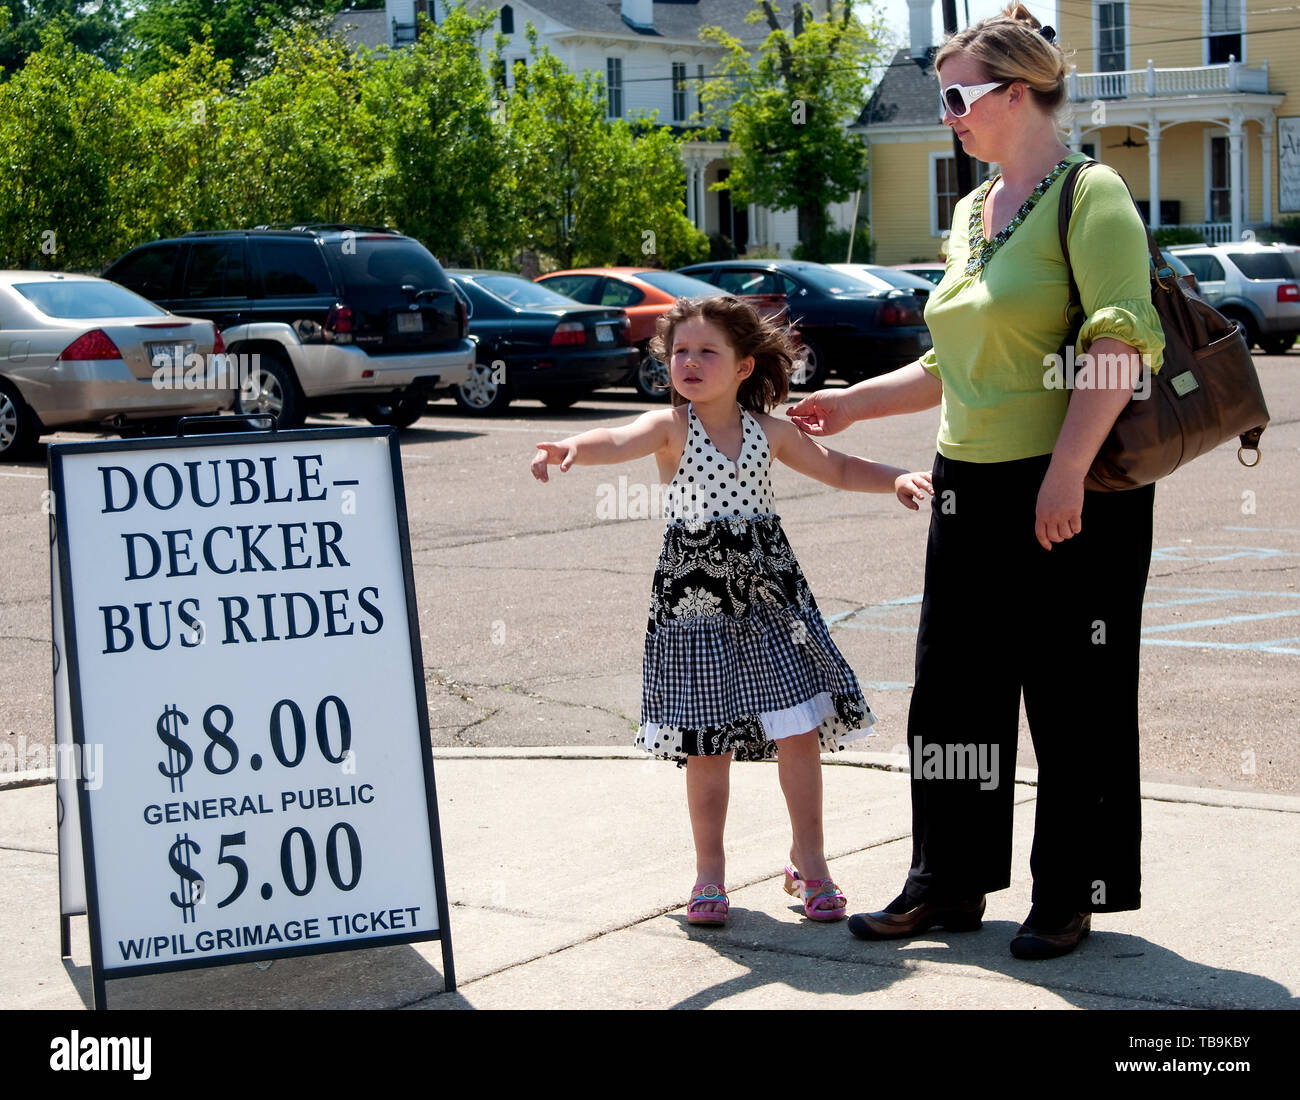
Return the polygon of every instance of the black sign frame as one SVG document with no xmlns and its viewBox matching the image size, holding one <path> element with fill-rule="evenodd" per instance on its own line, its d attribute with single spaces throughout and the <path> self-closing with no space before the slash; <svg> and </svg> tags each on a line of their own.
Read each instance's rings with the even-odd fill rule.
<svg viewBox="0 0 1300 1100">
<path fill-rule="evenodd" d="M 444 992 L 454 992 L 456 985 L 428 717 L 427 700 L 406 503 L 397 431 L 389 427 L 342 427 L 285 431 L 238 431 L 230 433 L 50 444 L 48 448 L 49 486 L 53 495 L 51 519 L 56 535 L 52 551 L 58 553 L 69 698 L 72 739 L 83 759 L 86 750 L 74 601 L 72 590 L 69 523 L 64 511 L 64 456 L 119 453 L 148 450 L 162 452 L 212 446 L 255 446 L 275 443 L 379 438 L 387 441 L 405 597 L 413 682 L 437 904 L 438 928 L 366 938 L 361 940 L 254 950 L 195 960 L 184 959 L 105 970 L 103 963 L 92 819 L 87 786 L 80 780 L 77 787 L 92 974 L 92 1008 L 106 1008 L 106 980 L 245 963 L 439 940 L 442 945 Z M 67 955 L 66 917 L 61 916 L 61 950 Z"/>
</svg>

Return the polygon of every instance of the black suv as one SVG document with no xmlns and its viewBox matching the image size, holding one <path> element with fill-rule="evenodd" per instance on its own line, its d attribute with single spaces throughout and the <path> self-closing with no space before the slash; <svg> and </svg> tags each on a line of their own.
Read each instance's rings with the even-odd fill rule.
<svg viewBox="0 0 1300 1100">
<path fill-rule="evenodd" d="M 877 289 L 852 275 L 820 263 L 775 259 L 706 262 L 678 268 L 678 272 L 713 284 L 726 293 L 745 298 L 763 313 L 784 306 L 804 343 L 802 362 L 792 381 L 809 389 L 818 388 L 832 371 L 851 384 L 894 369 L 916 359 L 932 346 L 923 317 L 924 300 L 908 289 Z"/>
<path fill-rule="evenodd" d="M 236 411 L 272 413 L 281 428 L 300 426 L 309 408 L 354 410 L 374 423 L 406 427 L 422 415 L 431 392 L 467 380 L 474 356 L 466 312 L 438 261 L 417 241 L 391 230 L 356 226 L 314 224 L 291 227 L 193 233 L 136 247 L 111 265 L 103 275 L 170 310 L 216 322 L 241 381 Z"/>
</svg>

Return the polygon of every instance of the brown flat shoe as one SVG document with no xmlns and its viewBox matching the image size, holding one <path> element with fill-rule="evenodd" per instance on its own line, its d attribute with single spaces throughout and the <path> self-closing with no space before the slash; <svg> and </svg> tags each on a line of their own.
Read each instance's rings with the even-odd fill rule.
<svg viewBox="0 0 1300 1100">
<path fill-rule="evenodd" d="M 1009 944 L 1012 955 L 1021 959 L 1045 959 L 1061 956 L 1074 950 L 1082 939 L 1090 933 L 1091 913 L 1076 914 L 1062 926 L 1050 929 L 1036 928 L 1027 923 L 1021 925 L 1016 936 Z"/>
<path fill-rule="evenodd" d="M 854 914 L 849 918 L 848 926 L 853 935 L 864 940 L 877 940 L 909 937 L 938 926 L 954 932 L 978 930 L 982 925 L 982 918 L 986 905 L 986 897 L 982 895 L 977 898 L 951 903 L 937 904 L 924 901 L 903 912 L 893 913 L 886 910 L 865 914 Z"/>
</svg>

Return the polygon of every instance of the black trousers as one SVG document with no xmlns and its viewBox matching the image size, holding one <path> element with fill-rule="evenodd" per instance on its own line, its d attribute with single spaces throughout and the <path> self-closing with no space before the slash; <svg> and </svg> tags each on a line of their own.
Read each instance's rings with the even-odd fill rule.
<svg viewBox="0 0 1300 1100">
<path fill-rule="evenodd" d="M 1140 806 L 1138 720 L 1139 641 L 1142 604 L 1151 555 L 1154 486 L 1118 493 L 1085 492 L 1080 534 L 1044 550 L 1034 537 L 1036 499 L 1051 455 L 1003 463 L 964 463 L 937 456 L 908 738 L 912 780 L 913 854 L 906 892 L 917 900 L 948 901 L 1006 888 L 1010 885 L 1014 780 L 1020 699 L 1023 695 L 1039 770 L 1032 855 L 1033 900 L 1086 912 L 1137 909 L 1140 905 Z"/>
</svg>

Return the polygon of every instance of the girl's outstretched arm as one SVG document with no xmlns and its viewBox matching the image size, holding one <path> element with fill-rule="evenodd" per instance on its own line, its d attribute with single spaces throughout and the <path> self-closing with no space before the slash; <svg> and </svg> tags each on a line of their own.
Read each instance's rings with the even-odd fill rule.
<svg viewBox="0 0 1300 1100">
<path fill-rule="evenodd" d="M 614 428 L 593 429 L 558 441 L 540 443 L 531 465 L 532 476 L 543 482 L 549 481 L 547 465 L 559 465 L 561 472 L 565 472 L 573 465 L 595 465 L 610 464 L 644 457 L 664 449 L 670 442 L 674 409 L 660 409 L 643 414 L 630 424 Z"/>
<path fill-rule="evenodd" d="M 800 473 L 840 489 L 862 492 L 892 492 L 909 508 L 916 509 L 915 495 L 918 488 L 932 492 L 929 486 L 929 475 L 923 472 L 913 473 L 901 468 L 828 449 L 789 422 L 765 416 L 762 425 L 771 445 L 773 456 Z"/>
</svg>

